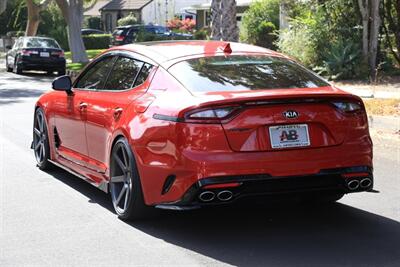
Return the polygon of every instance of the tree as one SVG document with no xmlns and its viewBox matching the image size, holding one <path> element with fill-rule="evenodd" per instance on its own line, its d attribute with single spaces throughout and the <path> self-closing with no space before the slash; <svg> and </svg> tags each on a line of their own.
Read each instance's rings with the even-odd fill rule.
<svg viewBox="0 0 400 267">
<path fill-rule="evenodd" d="M 0 14 L 2 14 L 6 9 L 7 4 L 7 0 L 0 0 Z"/>
<path fill-rule="evenodd" d="M 83 15 L 84 11 L 89 9 L 93 7 L 98 0 L 92 0 L 90 6 L 84 9 L 84 0 L 55 0 L 60 9 L 67 24 L 68 32 L 68 40 L 71 53 L 72 57 L 72 62 L 76 63 L 77 62 L 88 62 L 88 58 L 86 53 L 84 44 L 82 38 L 81 30 L 83 23 Z"/>
<path fill-rule="evenodd" d="M 236 20 L 236 0 L 213 0 L 211 4 L 211 39 L 215 40 L 234 41 L 238 41 L 239 37 L 239 33 Z"/>
<path fill-rule="evenodd" d="M 26 4 L 28 13 L 28 19 L 25 32 L 25 36 L 35 36 L 37 33 L 38 28 L 40 21 L 40 12 L 47 8 L 48 4 L 53 0 L 45 0 L 41 3 L 37 3 L 33 0 L 26 0 Z"/>
<path fill-rule="evenodd" d="M 365 62 L 368 62 L 369 67 L 370 77 L 374 81 L 377 73 L 376 66 L 377 59 L 379 30 L 381 24 L 381 20 L 379 12 L 380 10 L 380 0 L 358 0 L 359 7 L 362 18 L 363 33 L 362 34 L 362 52 Z"/>
<path fill-rule="evenodd" d="M 383 16 L 384 20 L 383 27 L 386 37 L 387 44 L 390 51 L 397 62 L 398 65 L 400 65 L 400 0 L 395 1 L 389 0 L 384 0 L 384 7 Z M 396 48 L 395 50 L 393 46 L 391 35 L 393 35 Z"/>
<path fill-rule="evenodd" d="M 211 7 L 211 36 L 210 36 L 212 40 L 221 40 L 222 36 L 221 29 L 221 13 L 222 15 L 221 8 L 221 0 L 212 0 Z"/>
</svg>

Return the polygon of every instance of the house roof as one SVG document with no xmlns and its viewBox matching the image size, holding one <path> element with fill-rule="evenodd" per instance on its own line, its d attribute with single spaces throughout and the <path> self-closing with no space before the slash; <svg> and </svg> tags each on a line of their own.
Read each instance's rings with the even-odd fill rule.
<svg viewBox="0 0 400 267">
<path fill-rule="evenodd" d="M 154 0 L 113 0 L 101 8 L 101 10 L 139 10 L 141 9 L 148 4 Z"/>
<path fill-rule="evenodd" d="M 98 0 L 95 5 L 90 9 L 85 12 L 84 11 L 84 16 L 101 16 L 100 9 L 110 2 L 110 0 Z"/>
</svg>

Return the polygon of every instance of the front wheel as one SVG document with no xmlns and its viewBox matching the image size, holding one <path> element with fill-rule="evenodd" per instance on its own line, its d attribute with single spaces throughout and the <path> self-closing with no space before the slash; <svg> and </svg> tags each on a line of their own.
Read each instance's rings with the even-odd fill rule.
<svg viewBox="0 0 400 267">
<path fill-rule="evenodd" d="M 45 116 L 44 111 L 40 108 L 38 108 L 35 113 L 33 132 L 33 146 L 32 146 L 37 163 L 37 166 L 42 170 L 47 170 L 51 167 L 51 163 L 49 162 L 50 156 L 50 151 L 48 135 Z"/>
<path fill-rule="evenodd" d="M 119 218 L 125 220 L 142 219 L 148 217 L 154 213 L 154 208 L 145 205 L 143 195 L 141 184 L 134 157 L 128 141 L 124 138 L 121 138 L 116 141 L 111 153 L 110 170 L 110 192 L 113 205 L 116 212 Z"/>
</svg>

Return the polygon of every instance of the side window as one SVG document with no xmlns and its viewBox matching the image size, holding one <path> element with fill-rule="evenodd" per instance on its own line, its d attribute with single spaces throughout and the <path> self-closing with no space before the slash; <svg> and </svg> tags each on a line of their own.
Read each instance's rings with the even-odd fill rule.
<svg viewBox="0 0 400 267">
<path fill-rule="evenodd" d="M 144 62 L 137 61 L 133 59 L 125 57 L 119 57 L 116 61 L 105 86 L 104 89 L 109 90 L 124 90 L 128 89 L 133 88 L 133 84 L 137 75 L 139 72 Z"/>
<path fill-rule="evenodd" d="M 135 82 L 134 87 L 138 86 L 144 83 L 148 77 L 153 66 L 147 63 L 145 64 L 144 64 Z"/>
<path fill-rule="evenodd" d="M 107 78 L 107 75 L 114 61 L 115 57 L 106 57 L 106 58 L 98 62 L 93 66 L 80 78 L 75 87 L 77 88 L 94 89 L 100 89 L 104 88 L 105 79 Z"/>
</svg>

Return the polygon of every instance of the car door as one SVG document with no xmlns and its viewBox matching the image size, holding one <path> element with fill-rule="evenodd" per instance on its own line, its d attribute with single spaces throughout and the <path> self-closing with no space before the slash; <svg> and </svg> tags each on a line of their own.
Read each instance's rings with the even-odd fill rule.
<svg viewBox="0 0 400 267">
<path fill-rule="evenodd" d="M 89 157 L 86 138 L 86 127 L 88 100 L 91 90 L 103 87 L 107 76 L 111 68 L 115 58 L 111 56 L 109 57 L 105 57 L 95 62 L 88 67 L 83 74 L 79 76 L 73 86 L 73 94 L 71 95 L 61 94 L 55 109 L 55 116 L 56 133 L 58 137 L 59 144 L 57 150 L 58 154 L 62 159 L 66 159 L 80 166 L 88 167 Z"/>
<path fill-rule="evenodd" d="M 87 141 L 89 154 L 93 168 L 100 173 L 106 173 L 109 156 L 107 143 L 109 144 L 114 130 L 117 126 L 120 118 L 124 113 L 128 106 L 137 98 L 144 94 L 146 88 L 141 85 L 147 77 L 153 65 L 136 59 L 127 55 L 119 55 L 110 73 L 103 89 L 92 91 L 88 104 L 87 121 L 86 127 L 87 133 Z"/>
</svg>

